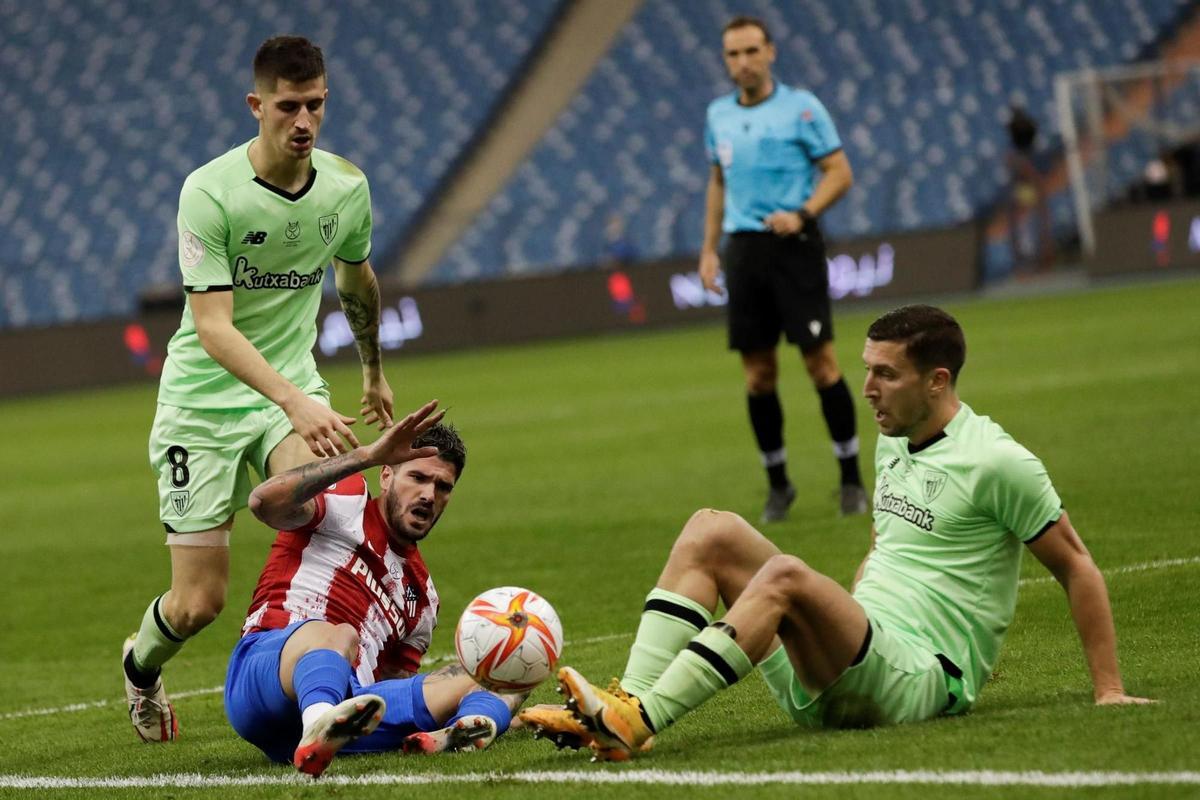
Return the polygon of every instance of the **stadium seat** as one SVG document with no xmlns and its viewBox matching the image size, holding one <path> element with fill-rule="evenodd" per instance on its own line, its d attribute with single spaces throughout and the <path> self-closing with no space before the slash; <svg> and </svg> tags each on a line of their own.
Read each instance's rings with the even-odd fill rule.
<svg viewBox="0 0 1200 800">
<path fill-rule="evenodd" d="M 260 41 L 283 31 L 307 35 L 325 49 L 331 97 L 321 144 L 360 165 L 372 181 L 376 252 L 387 251 L 493 111 L 532 47 L 546 31 L 563 0 L 411 0 L 399 5 L 357 0 L 332 3 L 285 4 L 272 0 L 246 5 L 215 1 L 167 5 L 146 0 L 50 0 L 38 4 L 0 3 L 5 33 L 0 46 L 0 107 L 9 126 L 0 183 L 0 234 L 8 244 L 0 272 L 0 328 L 54 324 L 131 313 L 141 291 L 156 285 L 177 283 L 175 216 L 179 188 L 189 171 L 253 136 L 257 128 L 244 105 L 252 56 Z"/>
<path fill-rule="evenodd" d="M 1191 5 L 1185 0 L 1115 0 L 1111 3 L 1064 0 L 1041 2 L 964 0 L 932 6 L 919 0 L 864 0 L 855 3 L 747 1 L 738 10 L 766 20 L 780 49 L 776 73 L 781 80 L 811 88 L 831 110 L 856 173 L 857 187 L 826 217 L 826 232 L 837 238 L 953 225 L 969 220 L 995 203 L 1008 180 L 1003 158 L 1008 146 L 1005 124 L 1011 103 L 1022 103 L 1042 124 L 1039 157 L 1059 148 L 1052 79 L 1060 71 L 1125 62 L 1144 56 Z M 431 272 L 430 283 L 447 283 L 501 275 L 576 268 L 604 261 L 606 221 L 617 215 L 624 221 L 624 237 L 643 258 L 694 254 L 700 242 L 707 168 L 702 141 L 705 107 L 712 98 L 732 89 L 721 62 L 718 33 L 730 10 L 721 2 L 690 3 L 685 14 L 673 0 L 647 0 L 581 91 L 509 183 Z M 1072 225 L 1070 202 L 1051 204 L 1059 224 Z M 1138 153 L 1121 156 L 1123 170 L 1145 163 Z"/>
<path fill-rule="evenodd" d="M 271 0 L 245 7 L 214 0 L 171 8 L 145 0 L 53 0 L 32 6 L 4 1 L 5 35 L 0 45 L 0 106 L 10 124 L 5 172 L 0 173 L 0 232 L 10 246 L 0 271 L 0 329 L 130 314 L 145 289 L 178 283 L 174 218 L 178 189 L 187 172 L 254 134 L 254 122 L 243 109 L 249 61 L 257 42 L 283 29 L 308 34 L 326 49 L 332 97 L 321 145 L 358 162 L 372 179 L 376 253 L 391 250 L 483 126 L 564 0 L 410 0 L 399 14 L 368 0 L 294 8 Z M 1004 123 L 1011 103 L 1024 104 L 1043 126 L 1037 156 L 1043 159 L 1060 148 L 1052 85 L 1055 72 L 1143 59 L 1192 6 L 1187 0 L 1048 0 L 1042 3 L 973 0 L 931 5 L 923 0 L 860 0 L 856 3 L 747 1 L 739 9 L 766 19 L 780 49 L 778 77 L 813 89 L 833 113 L 856 173 L 856 187 L 824 220 L 829 235 L 844 238 L 957 224 L 993 206 L 1006 185 Z M 701 138 L 705 106 L 729 86 L 716 36 L 730 9 L 721 1 L 647 0 L 537 148 L 430 274 L 431 284 L 593 266 L 614 251 L 611 231 L 621 229 L 621 249 L 647 259 L 694 253 L 700 241 L 707 167 Z M 1152 136 L 1136 131 L 1109 152 L 1113 194 L 1137 178 L 1157 147 Z M 1196 119 L 1200 98 L 1187 88 L 1164 98 L 1172 120 Z M 1070 198 L 1055 196 L 1050 207 L 1057 231 L 1074 228 Z"/>
</svg>

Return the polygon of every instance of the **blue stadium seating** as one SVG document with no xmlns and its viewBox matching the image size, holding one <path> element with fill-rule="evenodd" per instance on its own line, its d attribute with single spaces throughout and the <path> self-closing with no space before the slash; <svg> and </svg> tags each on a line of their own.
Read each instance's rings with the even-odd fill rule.
<svg viewBox="0 0 1200 800">
<path fill-rule="evenodd" d="M 827 231 L 837 238 L 950 225 L 968 220 L 995 202 L 1007 179 L 1004 161 L 1008 138 L 1004 127 L 1011 103 L 1023 104 L 1042 125 L 1041 151 L 1058 145 L 1052 77 L 1060 71 L 1128 62 L 1143 55 L 1191 4 L 1189 0 L 1046 0 L 1034 4 L 1021 0 L 854 0 L 846 2 L 747 0 L 736 5 L 720 0 L 648 0 L 586 84 L 528 160 L 435 269 L 429 281 L 446 283 L 504 274 L 581 267 L 602 261 L 611 245 L 604 235 L 612 216 L 623 218 L 625 246 L 648 258 L 695 253 L 700 241 L 707 167 L 701 142 L 705 107 L 712 98 L 731 89 L 720 60 L 718 30 L 734 11 L 760 16 L 771 26 L 779 51 L 777 77 L 813 89 L 834 115 L 856 173 L 856 187 L 826 218 Z M 1059 224 L 1071 224 L 1071 204 L 1057 197 L 1051 207 Z"/>
<path fill-rule="evenodd" d="M 150 0 L 0 0 L 0 104 L 7 127 L 0 184 L 0 235 L 6 246 L 0 261 L 0 328 L 51 324 L 130 313 L 139 291 L 153 285 L 177 283 L 175 216 L 179 186 L 190 170 L 256 134 L 256 126 L 244 105 L 253 53 L 263 38 L 285 32 L 307 35 L 325 49 L 331 93 L 328 118 L 320 145 L 355 161 L 372 179 L 376 251 L 386 251 L 492 111 L 531 48 L 551 23 L 562 0 L 406 0 L 402 4 L 358 0 L 236 3 L 225 0 L 167 3 Z"/>
<path fill-rule="evenodd" d="M 378 253 L 391 250 L 510 86 L 531 46 L 542 36 L 565 0 L 408 0 L 398 6 L 365 0 L 236 3 L 226 0 L 165 4 L 142 0 L 0 0 L 0 107 L 8 124 L 0 182 L 0 233 L 9 247 L 0 261 L 0 329 L 128 314 L 145 288 L 176 283 L 174 217 L 178 188 L 188 171 L 255 133 L 243 103 L 252 51 L 261 39 L 280 31 L 302 32 L 325 46 L 332 102 L 321 145 L 362 165 L 372 180 Z M 729 90 L 715 33 L 733 11 L 760 14 L 772 27 L 780 49 L 779 78 L 815 89 L 836 118 L 856 173 L 857 187 L 826 219 L 830 234 L 842 237 L 946 225 L 969 219 L 994 203 L 1004 184 L 1005 121 L 1010 103 L 1023 103 L 1043 125 L 1042 155 L 1058 146 L 1051 77 L 1062 70 L 1138 59 L 1193 5 L 1189 0 L 948 0 L 748 1 L 735 5 L 723 0 L 648 0 L 516 176 L 434 270 L 433 283 L 592 265 L 614 251 L 651 258 L 695 252 L 700 236 L 706 167 L 702 144 L 703 109 L 714 96 Z M 1157 145 L 1153 137 L 1136 132 L 1112 151 L 1113 186 L 1137 176 Z M 1196 120 L 1200 99 L 1180 90 L 1166 100 L 1177 118 Z M 1074 212 L 1066 194 L 1051 199 L 1056 227 L 1071 228 Z"/>
</svg>

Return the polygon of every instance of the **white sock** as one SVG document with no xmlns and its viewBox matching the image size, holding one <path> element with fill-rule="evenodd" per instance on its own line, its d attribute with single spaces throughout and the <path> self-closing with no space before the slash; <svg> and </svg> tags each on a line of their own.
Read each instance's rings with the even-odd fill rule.
<svg viewBox="0 0 1200 800">
<path fill-rule="evenodd" d="M 326 702 L 316 702 L 302 710 L 302 719 L 304 731 L 308 731 L 312 724 L 322 715 L 330 709 L 335 708 L 333 704 Z"/>
</svg>

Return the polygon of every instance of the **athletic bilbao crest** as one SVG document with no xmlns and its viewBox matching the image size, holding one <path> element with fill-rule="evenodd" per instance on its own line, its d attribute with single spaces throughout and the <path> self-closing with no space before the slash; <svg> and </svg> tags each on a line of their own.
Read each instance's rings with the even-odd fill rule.
<svg viewBox="0 0 1200 800">
<path fill-rule="evenodd" d="M 169 493 L 169 499 L 172 506 L 175 511 L 176 515 L 182 517 L 188 507 L 190 500 L 190 492 L 186 490 L 181 491 L 173 491 Z"/>
<path fill-rule="evenodd" d="M 929 503 L 936 499 L 940 494 L 944 488 L 947 481 L 947 475 L 943 472 L 930 470 L 925 473 L 923 485 L 923 493 L 925 501 Z"/>
<path fill-rule="evenodd" d="M 336 235 L 338 230 L 338 213 L 330 214 L 318 218 L 318 225 L 320 234 L 324 242 L 328 245 L 332 242 Z"/>
</svg>

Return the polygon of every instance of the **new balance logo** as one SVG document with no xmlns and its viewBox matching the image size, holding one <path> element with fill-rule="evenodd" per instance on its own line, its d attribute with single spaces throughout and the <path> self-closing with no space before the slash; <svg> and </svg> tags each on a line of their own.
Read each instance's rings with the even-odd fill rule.
<svg viewBox="0 0 1200 800">
<path fill-rule="evenodd" d="M 242 244 L 260 245 L 264 243 L 267 237 L 267 232 L 263 231 L 249 231 L 242 240 Z"/>
</svg>

